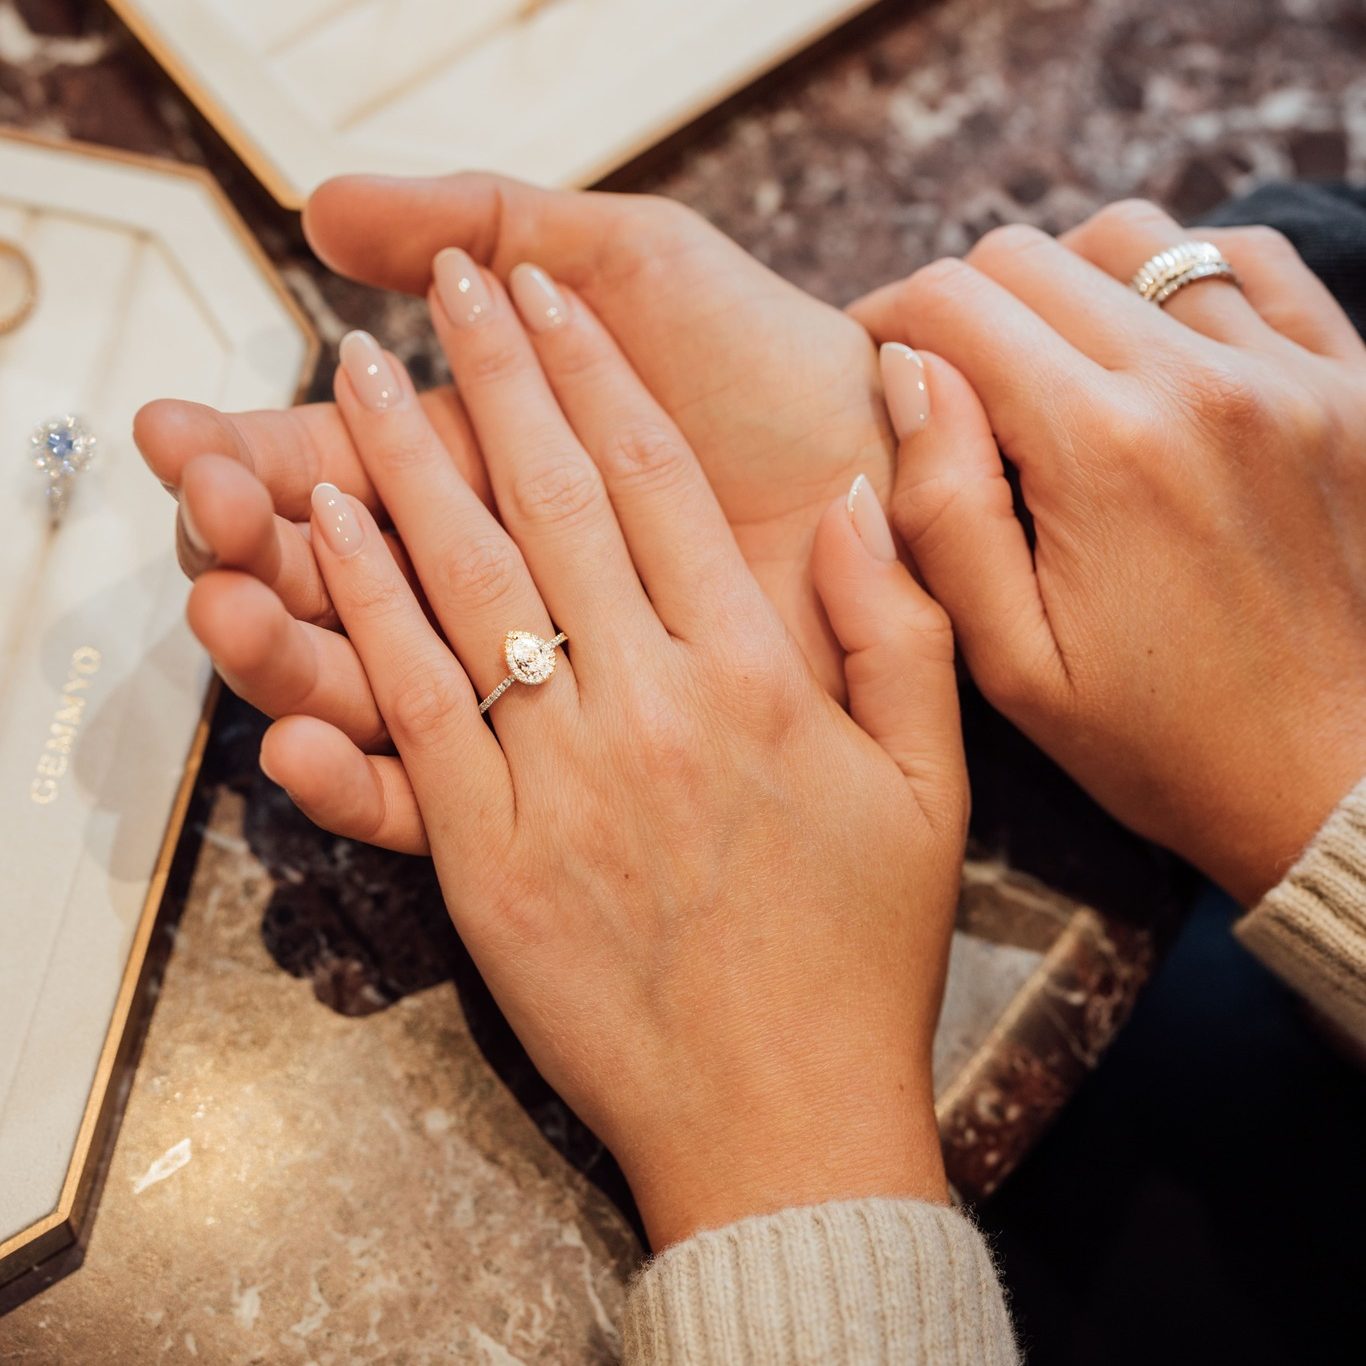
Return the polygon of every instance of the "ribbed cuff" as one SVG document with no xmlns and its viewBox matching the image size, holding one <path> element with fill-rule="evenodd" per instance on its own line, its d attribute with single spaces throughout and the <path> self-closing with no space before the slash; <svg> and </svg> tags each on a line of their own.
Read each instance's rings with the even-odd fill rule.
<svg viewBox="0 0 1366 1366">
<path fill-rule="evenodd" d="M 1366 1044 L 1366 782 L 1364 778 L 1336 809 L 1286 877 L 1234 926 L 1237 937 L 1267 966 L 1356 1039 Z"/>
<path fill-rule="evenodd" d="M 1018 1359 L 1004 1297 L 984 1240 L 966 1217 L 948 1208 L 911 1200 L 870 1199 L 791 1209 L 701 1233 L 666 1251 L 643 1268 L 630 1288 L 623 1330 L 627 1366 L 711 1366 L 786 1365 L 857 1366 L 894 1362 L 904 1366 L 1003 1366 Z"/>
</svg>

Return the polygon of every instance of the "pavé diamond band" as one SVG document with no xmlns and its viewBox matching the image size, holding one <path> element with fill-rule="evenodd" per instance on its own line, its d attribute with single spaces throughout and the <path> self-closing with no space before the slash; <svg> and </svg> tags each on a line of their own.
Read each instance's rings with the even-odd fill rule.
<svg viewBox="0 0 1366 1366">
<path fill-rule="evenodd" d="M 543 684 L 553 675 L 558 658 L 557 647 L 567 642 L 567 635 L 563 631 L 547 641 L 533 633 L 522 631 L 509 631 L 504 638 L 504 656 L 510 674 L 479 704 L 479 714 L 483 714 L 515 683 L 519 682 L 533 686 Z"/>
</svg>

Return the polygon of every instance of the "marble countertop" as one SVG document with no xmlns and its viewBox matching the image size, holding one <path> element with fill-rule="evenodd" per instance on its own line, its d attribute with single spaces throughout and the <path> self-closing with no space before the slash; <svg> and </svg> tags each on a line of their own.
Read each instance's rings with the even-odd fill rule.
<svg viewBox="0 0 1366 1366">
<path fill-rule="evenodd" d="M 628 1197 L 608 1156 L 531 1070 L 452 933 L 428 867 L 317 833 L 254 768 L 262 721 L 230 697 L 219 708 L 162 931 L 166 968 L 82 1268 L 0 1319 L 0 1359 L 35 1363 L 480 1361 L 581 1362 L 612 1359 L 625 1283 L 641 1252 Z M 795 282 L 838 303 L 1016 218 L 1061 229 L 1112 198 L 1147 194 L 1189 219 L 1261 178 L 1366 174 L 1366 9 L 1348 0 L 945 0 L 936 4 L 886 4 L 612 180 L 683 199 Z M 1167 860 L 1121 833 L 1008 728 L 970 699 L 967 720 L 975 786 L 975 869 L 960 921 L 970 968 L 956 967 L 964 1028 L 989 1010 L 971 988 L 1017 981 L 1070 933 L 1086 946 L 1067 962 L 1089 1011 L 1069 1025 L 1066 1066 L 1029 1032 L 1014 1040 L 1008 1098 L 1045 1121 L 1124 1016 L 1181 901 L 1182 875 Z M 75 0 L 0 0 L 0 122 L 206 164 L 238 205 L 331 350 L 350 326 L 370 327 L 406 359 L 420 384 L 441 374 L 419 304 L 330 279 L 306 251 L 294 217 L 278 209 L 103 6 Z M 1028 906 L 999 893 L 1008 868 L 1040 879 Z M 991 1185 L 963 1148 L 956 1169 L 980 1190 Z M 330 353 L 314 386 L 320 397 L 330 384 Z"/>
</svg>

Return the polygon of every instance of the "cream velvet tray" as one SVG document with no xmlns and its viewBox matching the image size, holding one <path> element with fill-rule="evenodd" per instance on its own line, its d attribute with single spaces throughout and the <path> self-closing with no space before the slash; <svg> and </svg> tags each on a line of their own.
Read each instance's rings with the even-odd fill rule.
<svg viewBox="0 0 1366 1366">
<path fill-rule="evenodd" d="M 868 6 L 873 0 L 292 0 L 110 0 L 111 5 L 281 203 L 296 209 L 323 179 L 342 172 L 429 174 L 459 169 L 493 170 L 546 184 L 579 187 L 599 178 Z"/>
<path fill-rule="evenodd" d="M 80 1240 L 102 1151 L 114 1116 L 121 1066 L 133 1050 L 141 976 L 169 865 L 203 743 L 208 664 L 183 623 L 184 583 L 175 564 L 172 505 L 140 460 L 130 436 L 132 414 L 146 400 L 169 393 L 233 409 L 290 403 L 316 358 L 316 339 L 254 242 L 207 176 L 151 160 L 0 134 L 0 237 L 19 244 L 36 266 L 39 299 L 30 318 L 0 341 L 0 498 L 6 529 L 0 540 L 0 1189 L 0 1288 Z M 47 417 L 76 412 L 99 437 L 97 463 L 79 476 L 65 521 L 49 530 L 40 477 L 28 458 L 28 433 Z"/>
</svg>

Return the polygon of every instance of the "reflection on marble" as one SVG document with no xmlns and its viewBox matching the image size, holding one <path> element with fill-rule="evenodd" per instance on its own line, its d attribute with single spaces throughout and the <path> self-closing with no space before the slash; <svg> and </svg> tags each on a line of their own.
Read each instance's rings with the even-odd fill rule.
<svg viewBox="0 0 1366 1366">
<path fill-rule="evenodd" d="M 402 1360 L 508 1361 L 612 1360 L 625 1278 L 639 1254 L 635 1236 L 609 1201 L 559 1157 L 484 1062 L 449 983 L 413 991 L 385 1011 L 358 1019 L 321 1007 L 309 985 L 281 972 L 261 941 L 260 923 L 274 883 L 243 837 L 243 798 L 225 788 L 216 801 L 135 1079 L 83 1267 L 0 1321 L 0 1358 L 73 1364 L 167 1360 L 356 1362 L 389 1359 L 396 1344 L 410 1345 Z"/>
<path fill-rule="evenodd" d="M 0 1358 L 44 1363 L 178 1361 L 593 1361 L 612 1354 L 612 1320 L 637 1253 L 627 1197 L 608 1155 L 535 1076 L 467 964 L 425 864 L 360 848 L 313 831 L 254 770 L 260 722 L 231 699 L 220 708 L 200 789 L 213 810 L 82 1269 L 0 1320 Z M 667 193 L 691 204 L 796 283 L 839 303 L 1013 218 L 1061 229 L 1113 197 L 1147 193 L 1190 217 L 1259 177 L 1366 173 L 1366 10 L 1350 0 L 945 0 L 938 4 L 889 5 L 618 179 L 618 187 Z M 964 716 L 974 783 L 973 847 L 941 1051 L 941 1122 L 956 1183 L 981 1195 L 1003 1178 L 1097 1059 L 1133 1001 L 1183 899 L 1181 870 L 1120 831 L 968 690 Z M 419 303 L 330 279 L 307 252 L 295 219 L 277 209 L 104 9 L 92 0 L 0 0 L 0 120 L 208 164 L 245 216 L 330 345 L 356 324 L 378 333 L 426 384 L 443 373 Z"/>
</svg>

